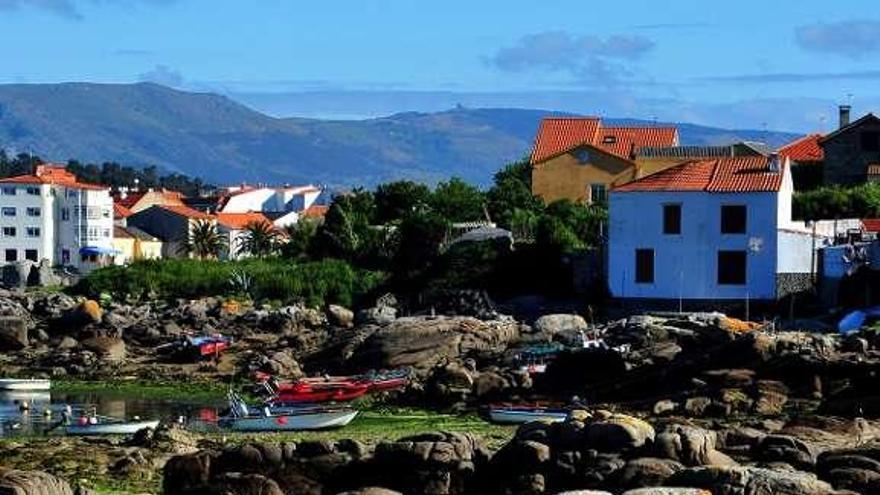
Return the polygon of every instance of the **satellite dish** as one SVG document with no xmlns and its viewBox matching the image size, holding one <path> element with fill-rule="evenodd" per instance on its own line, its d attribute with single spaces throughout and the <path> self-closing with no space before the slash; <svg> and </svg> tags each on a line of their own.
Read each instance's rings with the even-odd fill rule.
<svg viewBox="0 0 880 495">
<path fill-rule="evenodd" d="M 748 243 L 749 251 L 753 253 L 757 253 L 761 251 L 763 247 L 764 242 L 763 238 L 755 237 L 750 238 Z"/>
</svg>

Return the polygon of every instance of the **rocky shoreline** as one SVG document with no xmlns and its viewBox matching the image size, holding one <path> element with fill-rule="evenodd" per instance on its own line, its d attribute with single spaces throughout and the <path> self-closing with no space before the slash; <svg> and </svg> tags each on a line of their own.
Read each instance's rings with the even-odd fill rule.
<svg viewBox="0 0 880 495">
<path fill-rule="evenodd" d="M 87 441 L 72 439 L 0 442 L 1 449 L 20 461 L 2 463 L 6 469 L 36 469 L 38 465 L 21 459 L 51 458 L 52 448 L 96 449 L 109 477 L 122 480 L 148 476 L 156 486 L 162 478 L 165 493 L 412 494 L 551 494 L 583 490 L 641 494 L 803 494 L 880 493 L 880 394 L 876 387 L 880 361 L 877 336 L 867 333 L 846 337 L 818 330 L 785 330 L 781 324 L 755 325 L 712 313 L 635 315 L 591 326 L 578 314 L 550 314 L 528 322 L 483 309 L 475 315 L 401 315 L 392 296 L 364 309 L 261 306 L 211 298 L 192 301 L 98 304 L 59 293 L 9 292 L 0 292 L 0 369 L 4 374 L 81 380 L 138 379 L 214 383 L 258 370 L 286 377 L 407 367 L 414 378 L 408 389 L 382 399 L 388 404 L 425 407 L 445 411 L 476 411 L 490 402 L 565 401 L 576 395 L 585 406 L 563 425 L 526 424 L 497 450 L 473 433 L 448 431 L 364 442 L 340 438 L 310 441 L 205 437 L 164 429 L 143 439 Z M 215 362 L 176 363 L 157 353 L 155 347 L 187 332 L 220 332 L 235 337 L 233 349 Z M 524 347 L 552 343 L 569 344 L 541 375 L 528 375 L 515 361 Z M 611 349 L 580 349 L 573 345 L 582 331 L 600 332 Z M 0 472 L 0 488 L 12 477 L 25 484 L 20 471 Z M 77 485 L 76 469 L 49 471 Z M 807 322 L 785 326 L 808 329 Z"/>
</svg>

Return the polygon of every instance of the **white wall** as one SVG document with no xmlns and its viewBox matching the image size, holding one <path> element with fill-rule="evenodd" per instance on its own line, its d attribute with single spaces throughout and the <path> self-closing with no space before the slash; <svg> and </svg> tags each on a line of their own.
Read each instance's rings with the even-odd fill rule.
<svg viewBox="0 0 880 495">
<path fill-rule="evenodd" d="M 777 202 L 775 193 L 640 192 L 612 192 L 610 196 L 609 257 L 609 286 L 613 296 L 628 298 L 741 299 L 747 296 L 754 299 L 774 299 L 776 291 Z M 717 254 L 719 250 L 747 250 L 746 286 L 717 285 Z M 747 234 L 720 234 L 721 208 L 722 204 L 747 204 Z M 635 284 L 635 250 L 641 248 L 654 248 L 654 284 Z M 682 204 L 682 235 L 663 235 L 663 204 Z M 760 251 L 752 252 L 749 246 L 753 237 L 761 243 Z"/>
<path fill-rule="evenodd" d="M 0 227 L 10 227 L 15 228 L 15 236 L 6 236 L 0 229 L 0 264 L 6 264 L 6 250 L 16 250 L 16 261 L 25 260 L 26 250 L 37 250 L 37 260 L 48 259 L 54 263 L 52 244 L 54 236 L 51 226 L 52 217 L 50 189 L 45 185 L 4 184 L 0 190 L 0 207 L 14 208 L 15 216 L 4 216 L 0 211 Z M 28 227 L 39 229 L 39 237 L 28 237 L 27 232 Z M 27 214 L 27 208 L 39 208 L 39 216 L 35 217 Z M 28 194 L 28 188 L 35 188 L 38 194 Z M 14 190 L 14 194 L 5 193 Z"/>
</svg>

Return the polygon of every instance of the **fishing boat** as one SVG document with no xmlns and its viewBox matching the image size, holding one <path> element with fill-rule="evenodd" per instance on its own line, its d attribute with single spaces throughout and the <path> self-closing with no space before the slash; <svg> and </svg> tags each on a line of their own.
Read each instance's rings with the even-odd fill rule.
<svg viewBox="0 0 880 495">
<path fill-rule="evenodd" d="M 345 426 L 355 419 L 358 413 L 355 409 L 344 407 L 329 408 L 325 407 L 288 407 L 264 406 L 260 408 L 251 408 L 236 394 L 230 393 L 230 415 L 219 420 L 218 424 L 222 427 L 237 431 L 257 432 L 262 431 L 292 431 L 315 430 L 338 428 Z"/>
<path fill-rule="evenodd" d="M 79 421 L 73 424 L 65 425 L 65 432 L 69 435 L 83 436 L 102 435 L 126 435 L 133 434 L 143 429 L 147 428 L 156 429 L 159 424 L 159 420 L 144 420 L 131 421 L 113 420 L 105 418 L 80 418 L 86 421 Z M 98 419 L 94 423 L 90 419 Z"/>
<path fill-rule="evenodd" d="M 489 419 L 493 422 L 507 424 L 521 424 L 535 421 L 548 422 L 561 422 L 567 419 L 569 415 L 569 411 L 561 408 L 550 408 L 538 406 L 513 406 L 497 405 L 489 407 Z"/>
<path fill-rule="evenodd" d="M 51 385 L 50 380 L 44 379 L 0 379 L 0 390 L 19 391 L 45 391 L 50 389 Z"/>
</svg>

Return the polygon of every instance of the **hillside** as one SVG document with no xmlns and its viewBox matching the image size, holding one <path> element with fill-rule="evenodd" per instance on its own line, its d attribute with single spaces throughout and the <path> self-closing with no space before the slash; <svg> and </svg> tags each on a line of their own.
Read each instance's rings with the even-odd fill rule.
<svg viewBox="0 0 880 495">
<path fill-rule="evenodd" d="M 457 109 L 435 113 L 402 113 L 382 118 L 354 121 L 331 121 L 293 118 L 278 119 L 260 113 L 221 95 L 178 91 L 154 84 L 118 84 L 67 83 L 63 84 L 0 85 L 0 147 L 13 152 L 31 152 L 50 160 L 113 161 L 137 166 L 152 164 L 169 170 L 199 176 L 213 182 L 316 182 L 336 186 L 370 185 L 396 178 L 410 178 L 432 182 L 454 175 L 485 185 L 503 164 L 527 155 L 540 118 L 553 112 L 522 109 Z M 682 144 L 719 144 L 737 140 L 760 140 L 779 145 L 795 136 L 787 133 L 721 129 L 687 124 L 681 127 Z"/>
</svg>

